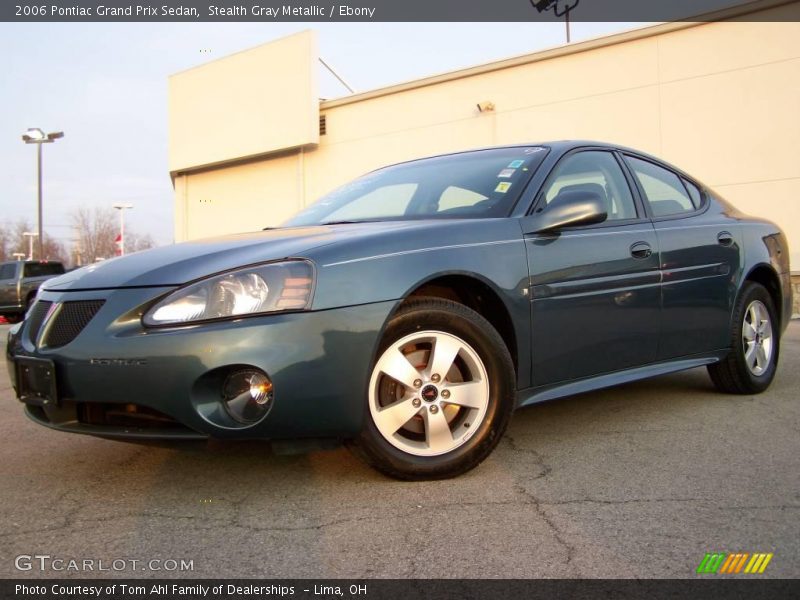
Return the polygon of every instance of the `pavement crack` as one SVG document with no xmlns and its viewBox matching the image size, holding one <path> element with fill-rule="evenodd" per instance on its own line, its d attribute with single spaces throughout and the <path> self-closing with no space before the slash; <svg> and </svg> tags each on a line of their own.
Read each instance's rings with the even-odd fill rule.
<svg viewBox="0 0 800 600">
<path fill-rule="evenodd" d="M 515 489 L 521 494 L 528 499 L 530 504 L 538 515 L 551 531 L 554 538 L 564 549 L 566 554 L 565 560 L 565 564 L 570 567 L 575 571 L 575 576 L 580 576 L 577 567 L 573 562 L 577 552 L 577 548 L 566 539 L 565 535 L 545 509 L 545 504 L 533 493 L 527 489 L 521 484 L 514 484 Z"/>
<path fill-rule="evenodd" d="M 552 468 L 549 464 L 545 463 L 542 455 L 534 449 L 526 448 L 519 445 L 511 435 L 506 434 L 505 439 L 508 443 L 508 445 L 513 452 L 520 453 L 533 457 L 535 466 L 536 465 L 542 470 L 539 474 L 531 478 L 533 480 L 545 478 L 552 472 Z"/>
<path fill-rule="evenodd" d="M 544 506 L 556 506 L 590 504 L 613 505 L 660 503 L 696 503 L 707 504 L 713 508 L 727 510 L 753 510 L 760 509 L 781 510 L 785 509 L 792 510 L 800 509 L 800 505 L 783 504 L 775 505 L 721 505 L 716 499 L 693 498 L 655 497 L 653 498 L 633 498 L 617 500 L 592 498 L 585 498 L 548 502 L 544 500 L 541 504 Z"/>
<path fill-rule="evenodd" d="M 554 538 L 564 548 L 566 555 L 565 564 L 571 567 L 577 576 L 579 575 L 577 567 L 572 563 L 578 550 L 566 538 L 564 534 L 544 508 L 545 504 L 522 484 L 514 484 L 515 490 L 528 500 L 527 504 L 531 505 L 536 513 L 544 522 L 551 531 Z M 533 463 L 541 470 L 538 474 L 527 479 L 533 481 L 545 478 L 552 473 L 552 467 L 546 463 L 543 456 L 536 450 L 520 446 L 512 435 L 506 434 L 504 438 L 513 452 L 527 455 L 533 458 Z"/>
</svg>

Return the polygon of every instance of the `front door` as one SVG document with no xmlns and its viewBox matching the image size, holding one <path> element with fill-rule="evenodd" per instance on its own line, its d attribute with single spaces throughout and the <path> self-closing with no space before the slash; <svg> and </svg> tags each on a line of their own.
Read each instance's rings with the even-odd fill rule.
<svg viewBox="0 0 800 600">
<path fill-rule="evenodd" d="M 536 212 L 547 210 L 547 205 L 558 198 L 559 193 L 583 190 L 599 193 L 606 205 L 608 220 L 600 225 L 568 228 L 554 233 L 532 233 L 525 236 L 531 276 L 532 341 L 532 362 L 534 385 L 539 386 L 601 374 L 650 363 L 655 360 L 658 345 L 660 302 L 659 248 L 654 228 L 635 201 L 627 178 L 615 153 L 601 150 L 585 150 L 569 154 L 560 161 L 538 195 L 534 208 Z"/>
</svg>

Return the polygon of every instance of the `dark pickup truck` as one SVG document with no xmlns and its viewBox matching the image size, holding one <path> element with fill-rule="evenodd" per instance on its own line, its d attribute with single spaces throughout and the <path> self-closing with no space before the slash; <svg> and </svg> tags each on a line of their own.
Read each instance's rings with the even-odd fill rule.
<svg viewBox="0 0 800 600">
<path fill-rule="evenodd" d="M 21 316 L 33 302 L 39 287 L 45 280 L 63 274 L 65 270 L 62 263 L 53 261 L 17 261 L 0 263 L 0 315 L 10 317 Z"/>
</svg>

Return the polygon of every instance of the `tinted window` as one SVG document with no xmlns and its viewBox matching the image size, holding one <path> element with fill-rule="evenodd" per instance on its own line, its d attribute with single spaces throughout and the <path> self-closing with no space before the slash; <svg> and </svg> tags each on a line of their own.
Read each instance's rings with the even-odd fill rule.
<svg viewBox="0 0 800 600">
<path fill-rule="evenodd" d="M 368 220 L 383 216 L 390 217 L 400 217 L 405 213 L 412 198 L 417 188 L 417 184 L 394 184 L 380 187 L 356 198 L 339 209 L 328 214 L 328 220 Z"/>
<path fill-rule="evenodd" d="M 528 181 L 548 152 L 543 147 L 518 147 L 483 150 L 414 161 L 385 168 L 366 175 L 328 194 L 286 222 L 286 226 L 316 225 L 340 221 L 368 221 L 444 218 L 479 218 L 508 216 Z"/>
<path fill-rule="evenodd" d="M 682 180 L 691 198 L 693 204 L 695 208 L 699 208 L 702 203 L 702 194 L 700 190 L 696 185 L 689 181 L 684 178 Z"/>
<path fill-rule="evenodd" d="M 645 194 L 653 215 L 659 217 L 680 214 L 694 211 L 696 207 L 689 195 L 680 177 L 674 173 L 650 162 L 629 156 L 627 160 Z"/>
<path fill-rule="evenodd" d="M 637 217 L 634 201 L 626 179 L 615 157 L 610 152 L 596 151 L 587 151 L 570 155 L 559 163 L 547 186 L 544 194 L 545 200 L 548 204 L 558 199 L 560 193 L 578 191 L 589 191 L 599 194 L 606 208 L 609 220 L 633 219 Z"/>
<path fill-rule="evenodd" d="M 38 277 L 43 276 L 63 274 L 64 270 L 63 265 L 56 263 L 26 263 L 24 267 L 23 277 Z"/>
<path fill-rule="evenodd" d="M 11 279 L 15 278 L 16 270 L 16 265 L 13 263 L 8 263 L 0 265 L 0 279 Z"/>
<path fill-rule="evenodd" d="M 489 199 L 482 194 L 455 186 L 450 186 L 443 192 L 439 198 L 438 205 L 439 211 L 442 212 L 475 206 L 479 203 Z"/>
</svg>

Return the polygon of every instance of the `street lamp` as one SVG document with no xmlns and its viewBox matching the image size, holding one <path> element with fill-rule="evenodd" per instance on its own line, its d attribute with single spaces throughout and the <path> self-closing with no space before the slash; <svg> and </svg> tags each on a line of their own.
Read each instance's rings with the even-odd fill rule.
<svg viewBox="0 0 800 600">
<path fill-rule="evenodd" d="M 40 259 L 44 259 L 43 244 L 42 196 L 42 144 L 49 143 L 53 143 L 56 139 L 60 139 L 64 136 L 63 132 L 58 132 L 46 133 L 42 130 L 38 128 L 29 128 L 26 133 L 22 135 L 23 141 L 27 144 L 37 144 L 37 185 L 38 207 L 38 250 Z"/>
<path fill-rule="evenodd" d="M 570 27 L 570 11 L 577 7 L 581 0 L 530 0 L 533 7 L 540 13 L 547 11 L 552 10 L 557 18 L 565 17 L 566 31 L 566 40 L 568 44 L 571 42 Z"/>
<path fill-rule="evenodd" d="M 39 236 L 39 234 L 35 232 L 23 232 L 23 236 L 29 238 L 29 251 L 28 260 L 33 260 L 33 238 Z M 41 258 L 41 247 L 40 249 L 40 260 Z"/>
<path fill-rule="evenodd" d="M 120 256 L 124 256 L 124 210 L 133 208 L 133 204 L 116 204 L 112 207 L 120 211 Z"/>
</svg>

